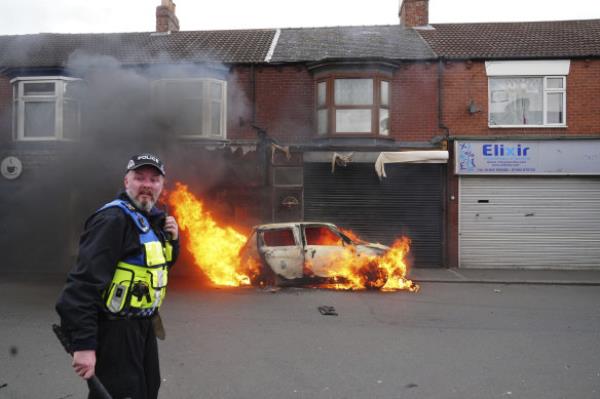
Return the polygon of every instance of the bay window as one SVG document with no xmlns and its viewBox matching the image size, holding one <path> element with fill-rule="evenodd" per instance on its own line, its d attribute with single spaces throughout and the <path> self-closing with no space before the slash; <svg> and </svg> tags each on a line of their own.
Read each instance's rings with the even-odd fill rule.
<svg viewBox="0 0 600 399">
<path fill-rule="evenodd" d="M 389 81 L 378 77 L 361 77 L 340 76 L 338 77 L 330 77 L 317 81 L 317 102 L 316 106 L 317 134 L 322 136 L 327 135 L 389 135 Z"/>
</svg>

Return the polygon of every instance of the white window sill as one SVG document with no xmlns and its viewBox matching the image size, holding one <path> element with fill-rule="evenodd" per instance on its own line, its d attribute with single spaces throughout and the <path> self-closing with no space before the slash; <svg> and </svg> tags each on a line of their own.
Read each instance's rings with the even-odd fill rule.
<svg viewBox="0 0 600 399">
<path fill-rule="evenodd" d="M 220 136 L 216 136 L 208 137 L 210 136 L 190 135 L 178 135 L 177 138 L 181 140 L 188 140 L 209 141 L 229 141 L 225 138 Z"/>
<path fill-rule="evenodd" d="M 69 139 L 53 137 L 40 137 L 38 138 L 16 138 L 15 141 L 18 142 L 77 142 L 80 140 L 76 139 Z"/>
<path fill-rule="evenodd" d="M 569 127 L 566 125 L 488 125 L 488 127 L 492 129 L 496 128 L 503 129 L 510 129 L 514 128 L 521 129 L 527 128 L 526 129 L 532 128 L 530 129 L 537 129 L 558 128 L 563 129 Z"/>
</svg>

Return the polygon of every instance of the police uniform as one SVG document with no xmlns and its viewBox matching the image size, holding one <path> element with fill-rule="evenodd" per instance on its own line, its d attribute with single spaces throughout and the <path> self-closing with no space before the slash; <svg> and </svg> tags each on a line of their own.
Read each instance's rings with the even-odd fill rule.
<svg viewBox="0 0 600 399">
<path fill-rule="evenodd" d="M 148 213 L 138 210 L 124 192 L 115 200 L 101 208 L 87 220 L 80 242 L 79 255 L 75 266 L 71 271 L 56 306 L 63 328 L 70 337 L 73 351 L 96 350 L 96 374 L 114 398 L 144 399 L 157 397 L 160 381 L 157 344 L 152 322 L 165 296 L 169 269 L 176 260 L 179 250 L 178 241 L 170 241 L 162 229 L 166 215 L 155 207 Z"/>
</svg>

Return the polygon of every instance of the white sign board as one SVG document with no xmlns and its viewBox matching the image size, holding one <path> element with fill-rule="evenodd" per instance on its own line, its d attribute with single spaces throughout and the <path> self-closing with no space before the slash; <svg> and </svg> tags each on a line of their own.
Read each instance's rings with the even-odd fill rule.
<svg viewBox="0 0 600 399">
<path fill-rule="evenodd" d="M 467 141 L 457 140 L 455 144 L 455 173 L 460 175 L 479 174 L 498 174 L 509 175 L 520 174 L 543 175 L 600 175 L 600 140 L 564 140 L 530 141 L 498 141 L 494 140 L 486 141 L 480 140 Z"/>
</svg>

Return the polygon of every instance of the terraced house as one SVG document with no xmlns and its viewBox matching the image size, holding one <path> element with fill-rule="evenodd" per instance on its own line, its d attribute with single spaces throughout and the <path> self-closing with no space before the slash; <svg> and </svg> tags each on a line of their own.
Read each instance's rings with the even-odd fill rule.
<svg viewBox="0 0 600 399">
<path fill-rule="evenodd" d="M 0 157 L 2 162 L 1 197 L 5 214 L 1 243 L 19 242 L 6 250 L 22 270 L 67 270 L 84 217 L 117 189 L 106 182 L 119 182 L 127 157 L 139 151 L 142 139 L 167 160 L 169 179 L 183 182 L 212 203 L 228 222 L 243 226 L 275 221 L 306 220 L 328 221 L 352 229 L 368 240 L 388 243 L 401 234 L 412 239 L 411 257 L 414 267 L 503 267 L 600 268 L 600 104 L 595 100 L 600 91 L 600 20 L 508 23 L 429 24 L 427 0 L 403 0 L 397 25 L 210 31 L 181 31 L 171 2 L 167 1 L 157 8 L 157 32 L 98 34 L 44 34 L 0 37 Z M 38 243 L 35 255 L 22 250 L 33 242 Z"/>
</svg>

